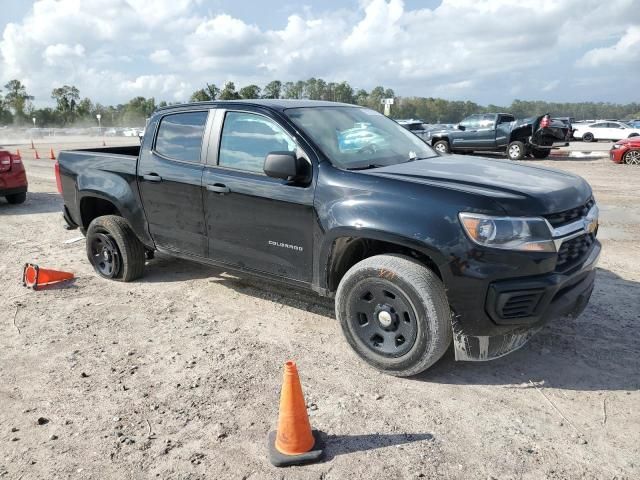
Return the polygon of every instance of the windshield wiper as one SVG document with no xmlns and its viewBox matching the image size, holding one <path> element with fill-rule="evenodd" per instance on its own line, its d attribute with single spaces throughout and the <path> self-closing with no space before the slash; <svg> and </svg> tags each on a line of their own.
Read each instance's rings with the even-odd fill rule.
<svg viewBox="0 0 640 480">
<path fill-rule="evenodd" d="M 347 167 L 346 170 L 362 170 L 385 167 L 389 165 L 373 164 L 368 164 L 368 165 L 352 167 Z"/>
</svg>

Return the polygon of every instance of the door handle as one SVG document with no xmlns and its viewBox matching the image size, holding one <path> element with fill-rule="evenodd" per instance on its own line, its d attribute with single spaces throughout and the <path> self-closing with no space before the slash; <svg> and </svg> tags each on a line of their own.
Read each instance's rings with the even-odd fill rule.
<svg viewBox="0 0 640 480">
<path fill-rule="evenodd" d="M 156 182 L 160 182 L 162 181 L 162 177 L 154 173 L 150 173 L 152 174 L 144 175 L 143 174 L 143 179 L 147 181 Z"/>
<path fill-rule="evenodd" d="M 230 188 L 225 185 L 220 183 L 215 183 L 217 184 L 208 184 L 206 187 L 207 190 L 213 192 L 222 194 L 230 192 Z"/>
</svg>

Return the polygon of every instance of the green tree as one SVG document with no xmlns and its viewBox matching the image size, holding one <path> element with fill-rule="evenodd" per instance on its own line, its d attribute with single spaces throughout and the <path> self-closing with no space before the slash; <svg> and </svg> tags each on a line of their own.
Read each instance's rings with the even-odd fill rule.
<svg viewBox="0 0 640 480">
<path fill-rule="evenodd" d="M 228 80 L 225 84 L 220 94 L 219 99 L 224 100 L 233 100 L 241 98 L 236 90 L 234 82 Z"/>
<path fill-rule="evenodd" d="M 205 88 L 200 89 L 195 91 L 191 96 L 189 102 L 205 101 L 209 101 L 216 100 L 220 93 L 220 89 L 214 84 L 209 84 L 207 83 Z"/>
<path fill-rule="evenodd" d="M 263 98 L 270 99 L 276 99 L 280 98 L 282 86 L 282 82 L 278 80 L 275 80 L 270 82 L 264 87 L 263 92 Z"/>
<path fill-rule="evenodd" d="M 57 110 L 60 114 L 64 123 L 71 123 L 75 119 L 78 102 L 80 98 L 79 91 L 75 86 L 64 85 L 63 86 L 52 90 L 51 97 L 56 100 L 57 106 Z"/>
<path fill-rule="evenodd" d="M 6 106 L 13 111 L 14 117 L 21 120 L 25 119 L 25 110 L 30 102 L 35 98 L 28 94 L 24 85 L 19 80 L 15 79 L 8 82 L 4 87 L 7 91 L 4 101 Z"/>
<path fill-rule="evenodd" d="M 239 92 L 240 97 L 244 99 L 256 99 L 260 98 L 260 94 L 261 90 L 257 85 L 251 84 L 240 89 Z"/>
</svg>

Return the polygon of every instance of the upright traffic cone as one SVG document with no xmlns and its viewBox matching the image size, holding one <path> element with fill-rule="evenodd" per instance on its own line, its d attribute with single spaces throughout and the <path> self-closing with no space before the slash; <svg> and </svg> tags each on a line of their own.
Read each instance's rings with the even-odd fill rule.
<svg viewBox="0 0 640 480">
<path fill-rule="evenodd" d="M 270 461 L 274 466 L 281 467 L 315 462 L 321 458 L 324 452 L 319 432 L 311 429 L 304 398 L 298 374 L 296 364 L 292 361 L 287 361 L 284 367 L 283 383 L 281 392 L 279 416 L 277 431 L 268 433 L 268 445 Z"/>
<path fill-rule="evenodd" d="M 34 143 L 32 139 L 31 142 L 31 147 L 29 148 L 34 149 L 35 149 Z"/>
<path fill-rule="evenodd" d="M 19 149 L 16 150 L 16 156 L 19 158 L 17 159 L 21 159 L 21 154 Z"/>
<path fill-rule="evenodd" d="M 102 145 L 104 147 L 106 147 L 106 143 L 104 139 L 103 138 Z"/>
<path fill-rule="evenodd" d="M 57 160 L 56 159 L 54 152 L 52 148 L 50 148 L 50 152 L 49 159 L 53 160 Z"/>
<path fill-rule="evenodd" d="M 37 150 L 35 150 L 34 157 L 34 159 L 40 159 L 40 157 Z"/>
<path fill-rule="evenodd" d="M 32 288 L 37 291 L 39 287 L 73 279 L 75 274 L 59 271 L 41 268 L 38 265 L 27 263 L 24 268 L 23 275 L 23 285 L 29 288 Z"/>
</svg>

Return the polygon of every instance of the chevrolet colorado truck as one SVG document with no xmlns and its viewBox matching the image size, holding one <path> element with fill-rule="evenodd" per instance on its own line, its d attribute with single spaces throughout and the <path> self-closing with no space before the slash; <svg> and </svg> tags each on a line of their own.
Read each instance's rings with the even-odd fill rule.
<svg viewBox="0 0 640 480">
<path fill-rule="evenodd" d="M 577 175 L 500 160 L 453 155 L 443 156 L 403 127 L 375 111 L 352 105 L 301 100 L 246 100 L 175 105 L 157 110 L 151 118 L 140 146 L 61 151 L 56 168 L 68 228 L 81 228 L 86 236 L 86 253 L 99 277 L 129 282 L 140 277 L 155 251 L 302 287 L 335 299 L 335 312 L 347 341 L 362 359 L 378 369 L 399 376 L 415 375 L 437 362 L 453 341 L 456 360 L 490 360 L 520 348 L 540 327 L 553 318 L 580 314 L 591 296 L 601 246 L 597 239 L 598 210 L 589 184 Z"/>
<path fill-rule="evenodd" d="M 552 149 L 567 145 L 572 133 L 571 128 L 559 120 L 552 119 L 547 115 L 518 120 L 513 115 L 506 113 L 473 114 L 460 122 L 455 128 L 432 131 L 428 132 L 425 139 L 436 150 L 441 153 L 504 152 L 510 160 L 520 160 L 529 155 L 539 159 L 547 158 Z"/>
</svg>

